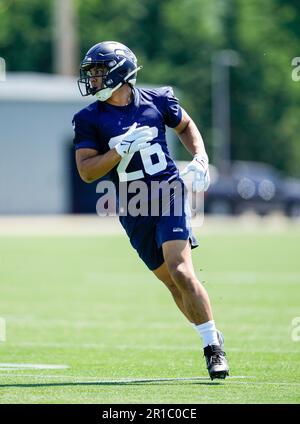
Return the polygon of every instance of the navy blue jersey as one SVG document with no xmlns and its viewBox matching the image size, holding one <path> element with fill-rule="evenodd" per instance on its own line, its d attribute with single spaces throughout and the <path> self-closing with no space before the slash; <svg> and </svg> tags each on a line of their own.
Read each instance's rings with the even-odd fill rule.
<svg viewBox="0 0 300 424">
<path fill-rule="evenodd" d="M 177 195 L 176 190 L 167 198 L 170 205 L 170 214 L 166 213 L 164 207 L 169 205 L 160 204 L 163 197 L 163 193 L 153 195 L 150 191 L 141 199 L 140 204 L 147 203 L 146 214 L 133 215 L 125 209 L 125 214 L 121 213 L 125 205 L 118 192 L 121 187 L 128 187 L 132 181 L 143 181 L 149 187 L 153 181 L 168 181 L 180 188 L 184 186 L 176 166 L 169 153 L 166 140 L 166 126 L 174 128 L 182 121 L 182 110 L 170 86 L 154 89 L 133 89 L 134 101 L 126 106 L 115 106 L 105 102 L 96 101 L 76 114 L 73 120 L 75 134 L 74 143 L 75 149 L 88 148 L 97 150 L 100 154 L 104 154 L 121 141 L 132 125 L 136 122 L 138 127 L 147 126 L 151 128 L 153 138 L 147 148 L 133 154 L 126 154 L 120 161 L 118 165 L 109 172 L 108 176 L 115 184 L 118 200 L 119 218 L 122 225 L 127 233 L 131 243 L 147 266 L 152 270 L 157 269 L 164 261 L 162 246 L 164 242 L 172 240 L 190 240 L 191 247 L 195 247 L 197 243 L 192 233 L 189 220 L 189 214 L 186 207 L 186 194 L 183 188 Z M 152 206 L 159 203 L 159 215 L 152 214 Z M 183 205 L 182 211 L 179 215 L 175 214 L 176 205 Z M 131 193 L 124 202 L 128 202 L 135 193 Z M 152 202 L 148 201 L 150 196 Z"/>
<path fill-rule="evenodd" d="M 75 133 L 74 142 L 75 149 L 90 148 L 97 150 L 100 154 L 104 154 L 120 142 L 133 123 L 137 121 L 138 127 L 147 125 L 151 128 L 153 136 L 150 147 L 138 152 L 124 156 L 116 167 L 111 170 L 108 176 L 118 187 L 119 183 L 137 180 L 142 180 L 149 184 L 151 180 L 168 180 L 178 176 L 178 170 L 169 153 L 166 140 L 166 126 L 175 127 L 180 123 L 182 116 L 182 111 L 177 99 L 175 98 L 171 86 L 154 89 L 133 89 L 134 101 L 126 106 L 115 106 L 105 102 L 96 101 L 76 114 L 73 119 L 73 125 Z"/>
</svg>

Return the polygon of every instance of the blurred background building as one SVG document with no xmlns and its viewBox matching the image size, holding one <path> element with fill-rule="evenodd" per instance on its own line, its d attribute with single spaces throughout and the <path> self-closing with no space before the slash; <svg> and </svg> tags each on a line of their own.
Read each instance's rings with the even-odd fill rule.
<svg viewBox="0 0 300 424">
<path fill-rule="evenodd" d="M 0 0 L 0 76 L 0 214 L 44 214 L 95 211 L 95 184 L 87 185 L 81 182 L 75 168 L 72 140 L 73 135 L 71 123 L 73 114 L 94 99 L 83 99 L 78 92 L 76 82 L 80 59 L 91 45 L 104 40 L 119 40 L 133 49 L 144 68 L 139 75 L 139 85 L 170 85 L 176 87 L 182 104 L 198 125 L 204 139 L 212 164 L 213 182 L 206 196 L 207 213 L 238 213 L 250 207 L 262 215 L 279 209 L 290 216 L 300 215 L 300 121 L 298 117 L 300 102 L 300 87 L 298 63 L 300 34 L 300 4 L 295 0 L 250 0 L 166 0 L 162 2 L 158 0 L 112 0 L 108 3 L 100 0 L 26 0 Z M 169 130 L 169 146 L 176 159 L 186 161 L 190 156 Z"/>
</svg>

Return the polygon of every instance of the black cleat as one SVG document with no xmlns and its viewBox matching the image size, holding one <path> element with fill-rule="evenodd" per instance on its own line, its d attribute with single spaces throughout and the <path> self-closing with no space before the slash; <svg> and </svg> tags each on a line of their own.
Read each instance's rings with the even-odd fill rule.
<svg viewBox="0 0 300 424">
<path fill-rule="evenodd" d="M 206 362 L 209 375 L 212 380 L 216 378 L 221 379 L 225 379 L 229 374 L 229 368 L 227 362 L 225 358 L 226 354 L 225 353 L 220 346 L 216 345 L 209 345 L 204 348 L 204 355 L 206 359 Z"/>
</svg>

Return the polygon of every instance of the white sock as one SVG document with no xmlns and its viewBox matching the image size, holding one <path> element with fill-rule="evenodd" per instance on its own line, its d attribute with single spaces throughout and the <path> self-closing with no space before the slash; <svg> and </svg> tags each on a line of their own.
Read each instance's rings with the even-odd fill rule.
<svg viewBox="0 0 300 424">
<path fill-rule="evenodd" d="M 206 346 L 214 344 L 215 345 L 219 345 L 218 337 L 217 336 L 217 332 L 214 320 L 212 320 L 203 324 L 195 325 L 194 323 L 194 327 L 202 338 L 203 344 L 203 348 L 207 347 Z"/>
</svg>

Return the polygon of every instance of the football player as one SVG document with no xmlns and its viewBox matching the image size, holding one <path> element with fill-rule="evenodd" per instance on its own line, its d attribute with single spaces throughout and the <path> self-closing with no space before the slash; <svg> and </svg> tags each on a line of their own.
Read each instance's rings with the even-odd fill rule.
<svg viewBox="0 0 300 424">
<path fill-rule="evenodd" d="M 208 295 L 205 289 L 195 274 L 190 250 L 198 245 L 192 233 L 187 208 L 183 207 L 180 214 L 174 213 L 174 207 L 178 202 L 186 205 L 186 194 L 181 176 L 192 172 L 194 176 L 193 191 L 206 191 L 210 182 L 207 156 L 202 138 L 194 122 L 175 98 L 171 87 L 164 87 L 153 89 L 141 89 L 135 87 L 137 72 L 141 69 L 133 52 L 120 42 L 106 41 L 97 44 L 88 51 L 81 64 L 78 84 L 82 96 L 92 95 L 97 100 L 74 115 L 73 121 L 77 168 L 82 180 L 88 183 L 107 175 L 114 182 L 118 193 L 121 185 L 140 180 L 149 188 L 153 181 L 172 183 L 174 187 L 184 188 L 179 193 L 174 190 L 169 201 L 172 211 L 167 214 L 161 208 L 159 214 L 154 216 L 150 213 L 137 215 L 128 213 L 119 214 L 119 219 L 127 234 L 132 245 L 146 265 L 169 289 L 179 309 L 195 327 L 202 339 L 207 368 L 211 379 L 224 378 L 230 373 L 223 349 L 223 336 L 216 328 Z M 165 134 L 166 126 L 173 128 L 181 141 L 194 158 L 180 176 L 178 170 L 168 151 Z"/>
</svg>

